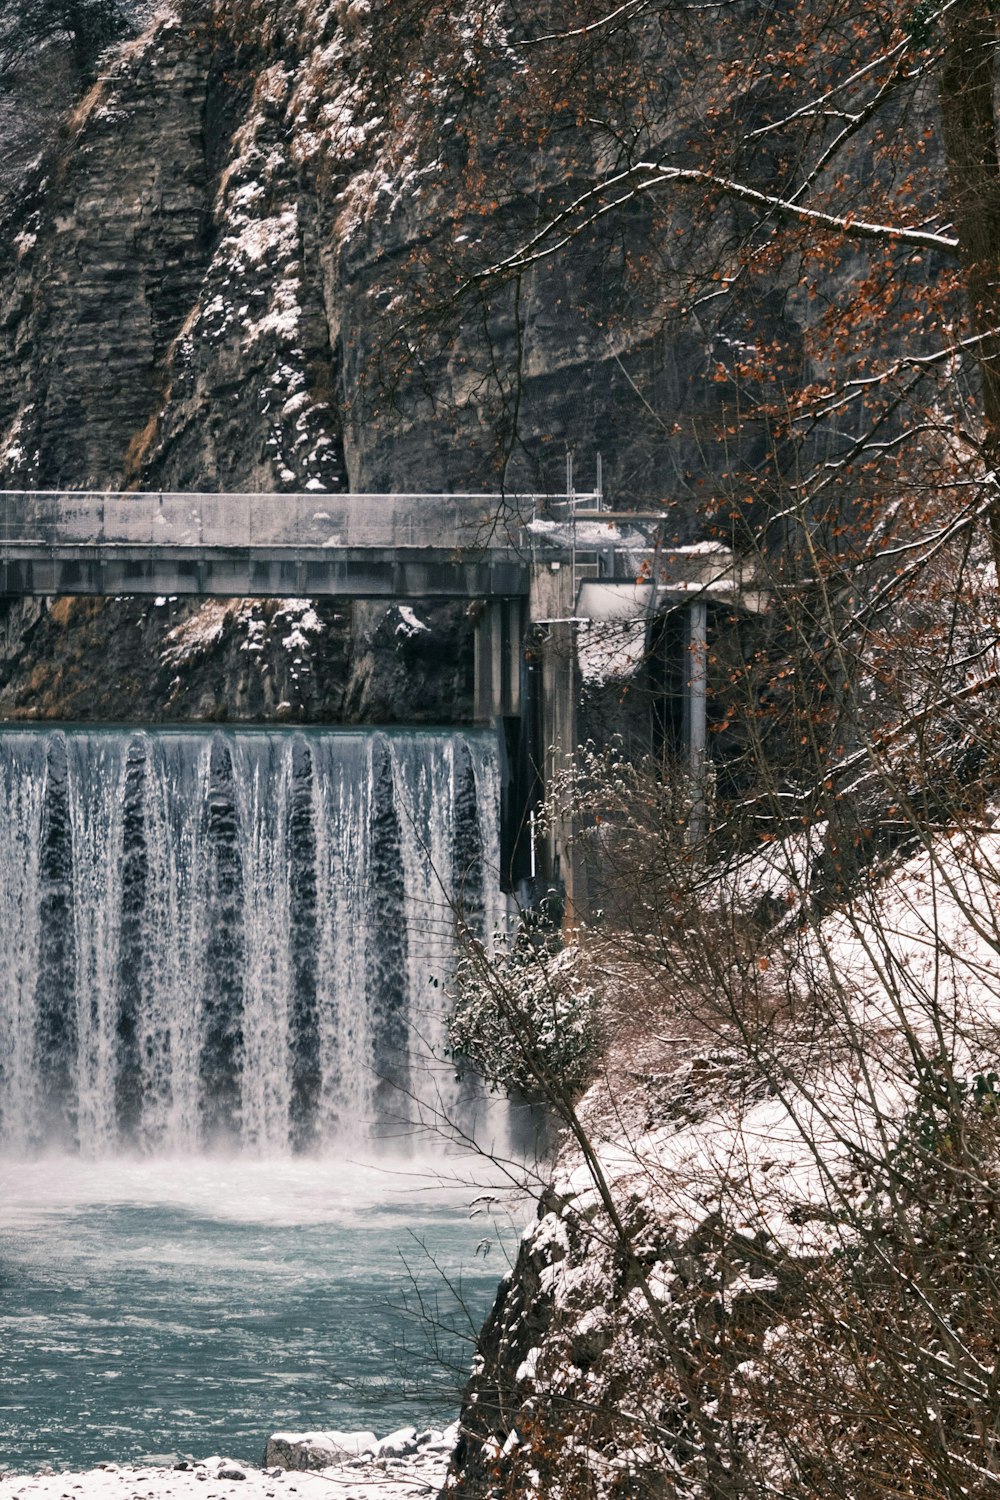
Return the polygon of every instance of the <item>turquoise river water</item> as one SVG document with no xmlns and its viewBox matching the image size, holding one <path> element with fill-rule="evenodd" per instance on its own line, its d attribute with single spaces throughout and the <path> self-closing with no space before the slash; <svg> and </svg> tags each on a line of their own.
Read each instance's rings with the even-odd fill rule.
<svg viewBox="0 0 1000 1500">
<path fill-rule="evenodd" d="M 474 1188 L 444 1183 L 419 1159 L 395 1167 L 337 1159 L 264 1161 L 212 1159 L 89 1162 L 63 1157 L 0 1165 L 0 1471 L 92 1466 L 98 1462 L 223 1453 L 258 1463 L 270 1431 L 369 1428 L 381 1434 L 407 1422 L 429 1425 L 452 1419 L 471 1354 L 468 1337 L 489 1308 L 511 1239 L 509 1222 L 469 1214 Z M 426 1317 L 414 1316 L 418 1287 Z"/>
<path fill-rule="evenodd" d="M 490 1224 L 468 1214 L 473 1188 L 441 1185 L 441 1127 L 503 1139 L 509 1119 L 470 1079 L 458 1080 L 447 1047 L 447 994 L 459 929 L 490 941 L 507 912 L 499 881 L 500 774 L 495 737 L 481 730 L 362 731 L 36 726 L 0 730 L 0 1472 L 217 1453 L 258 1462 L 269 1431 L 367 1428 L 379 1432 L 452 1418 L 471 1350 L 459 1340 L 482 1321 L 504 1267 Z"/>
</svg>

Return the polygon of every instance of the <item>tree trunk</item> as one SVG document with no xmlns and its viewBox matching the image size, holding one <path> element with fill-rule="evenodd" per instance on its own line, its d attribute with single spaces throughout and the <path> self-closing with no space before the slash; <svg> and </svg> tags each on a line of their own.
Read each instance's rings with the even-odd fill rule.
<svg viewBox="0 0 1000 1500">
<path fill-rule="evenodd" d="M 994 95 L 998 32 L 997 18 L 991 0 L 958 0 L 949 13 L 945 54 L 940 79 L 940 108 L 955 230 L 959 241 L 959 257 L 966 281 L 972 330 L 981 340 L 977 348 L 982 384 L 984 455 L 992 489 L 989 517 L 990 538 L 1000 577 L 1000 278 L 1000 163 Z"/>
</svg>

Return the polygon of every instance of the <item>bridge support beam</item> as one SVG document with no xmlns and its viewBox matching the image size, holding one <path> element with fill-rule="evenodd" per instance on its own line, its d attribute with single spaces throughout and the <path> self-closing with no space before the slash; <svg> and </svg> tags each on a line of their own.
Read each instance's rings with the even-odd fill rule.
<svg viewBox="0 0 1000 1500">
<path fill-rule="evenodd" d="M 498 719 L 515 717 L 521 713 L 520 692 L 520 667 L 523 641 L 526 627 L 527 601 L 519 597 L 488 599 L 481 604 L 476 624 L 475 647 L 475 717 L 478 722 L 494 724 Z"/>
<path fill-rule="evenodd" d="M 530 605 L 534 649 L 540 661 L 539 723 L 538 728 L 539 779 L 543 790 L 551 788 L 555 777 L 569 768 L 578 744 L 578 705 L 580 689 L 576 647 L 576 579 L 571 565 L 557 562 L 532 570 Z M 535 849 L 537 895 L 544 895 L 547 889 L 559 894 L 564 902 L 565 922 L 574 923 L 581 894 L 578 889 L 572 819 L 556 816 L 549 819 Z"/>
<path fill-rule="evenodd" d="M 696 599 L 686 609 L 687 667 L 687 683 L 684 701 L 684 734 L 691 785 L 691 804 L 688 825 L 689 842 L 694 846 L 699 845 L 706 835 L 708 816 L 707 791 L 708 760 L 707 755 L 707 696 L 708 662 L 707 607 L 705 599 Z"/>
</svg>

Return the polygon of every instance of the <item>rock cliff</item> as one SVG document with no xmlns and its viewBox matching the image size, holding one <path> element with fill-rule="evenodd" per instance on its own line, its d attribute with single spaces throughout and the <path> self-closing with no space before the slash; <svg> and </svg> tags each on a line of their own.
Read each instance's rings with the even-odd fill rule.
<svg viewBox="0 0 1000 1500">
<path fill-rule="evenodd" d="M 9 718 L 151 722 L 232 721 L 315 723 L 466 722 L 472 718 L 473 639 L 471 623 L 448 607 L 353 611 L 339 601 L 286 599 L 200 601 L 165 597 L 102 600 L 63 598 L 53 601 L 7 601 L 0 612 L 0 711 Z"/>
<path fill-rule="evenodd" d="M 653 437 L 635 375 L 656 344 L 641 320 L 611 341 L 598 314 L 622 296 L 599 255 L 532 272 L 516 309 L 502 300 L 485 321 L 451 326 L 407 367 L 388 362 L 386 333 L 411 266 L 457 229 L 440 185 L 424 185 L 417 159 L 385 142 L 383 105 L 366 95 L 365 60 L 380 43 L 371 8 L 338 0 L 263 7 L 223 0 L 211 6 L 175 0 L 109 61 L 5 214 L 0 260 L 0 487 L 273 490 L 562 488 L 564 446 L 576 446 L 578 485 L 588 486 L 598 448 L 612 487 L 633 497 L 663 490 L 663 457 L 685 468 L 684 445 Z M 39 682 L 38 652 L 52 653 L 44 680 L 72 675 L 101 616 L 100 636 L 141 646 L 133 692 L 124 683 L 116 714 L 271 713 L 295 694 L 245 692 L 235 677 L 225 692 L 189 659 L 190 692 L 171 688 L 175 613 L 120 603 L 67 611 L 43 627 L 34 608 L 7 611 L 0 712 L 16 716 L 87 711 L 85 691 L 62 695 Z M 413 703 L 392 696 L 404 670 L 393 625 L 377 606 L 355 606 L 327 639 L 343 643 L 330 689 L 301 712 L 361 719 L 408 715 Z M 427 717 L 462 718 L 469 706 L 451 671 L 423 682 Z M 680 407 L 688 404 L 684 375 L 706 355 L 672 344 L 655 362 Z M 459 613 L 435 612 L 440 661 L 467 660 L 470 636 Z M 262 612 L 235 607 L 226 617 L 237 636 Z M 541 162 L 523 191 L 559 166 Z M 115 699 L 111 690 L 92 699 L 107 714 Z M 206 605 L 206 634 L 219 611 Z"/>
</svg>

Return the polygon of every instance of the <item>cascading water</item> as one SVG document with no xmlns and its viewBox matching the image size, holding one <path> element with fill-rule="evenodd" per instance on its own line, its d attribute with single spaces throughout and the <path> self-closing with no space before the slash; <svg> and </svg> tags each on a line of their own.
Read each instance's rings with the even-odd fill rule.
<svg viewBox="0 0 1000 1500">
<path fill-rule="evenodd" d="M 188 1152 L 235 1141 L 264 1156 L 401 1133 L 438 1111 L 468 1111 L 443 1052 L 444 982 L 453 959 L 457 900 L 468 923 L 486 935 L 500 922 L 497 771 L 492 739 L 485 733 L 17 729 L 0 733 L 0 1148 L 17 1154 L 54 1146 L 98 1156 L 125 1146 L 151 1154 Z"/>
</svg>

